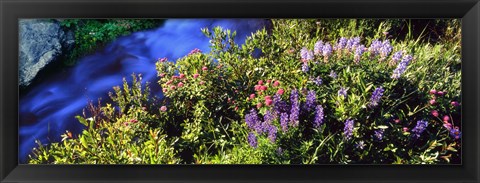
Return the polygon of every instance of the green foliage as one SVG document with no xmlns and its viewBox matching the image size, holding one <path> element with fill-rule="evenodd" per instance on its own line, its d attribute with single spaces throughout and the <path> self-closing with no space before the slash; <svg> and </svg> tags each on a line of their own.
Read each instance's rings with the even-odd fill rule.
<svg viewBox="0 0 480 183">
<path fill-rule="evenodd" d="M 62 135 L 62 142 L 52 144 L 48 146 L 44 146 L 38 141 L 39 148 L 34 149 L 30 163 L 35 164 L 49 163 L 54 164 L 68 164 L 72 163 L 89 164 L 172 164 L 180 162 L 174 147 L 179 138 L 167 136 L 159 125 L 167 118 L 166 114 L 149 111 L 144 103 L 148 97 L 148 93 L 142 92 L 140 85 L 141 81 L 141 76 L 138 81 L 136 76 L 132 74 L 133 78 L 132 88 L 125 81 L 123 91 L 116 87 L 116 95 L 111 94 L 113 102 L 121 104 L 119 112 L 109 103 L 105 107 L 97 106 L 91 104 L 87 107 L 91 117 L 86 118 L 86 112 L 84 112 L 84 117 L 76 116 L 80 123 L 87 127 L 81 134 L 75 135 L 68 131 Z"/>
<path fill-rule="evenodd" d="M 87 54 L 90 54 L 94 51 L 121 36 L 124 36 L 136 31 L 153 28 L 159 25 L 163 21 L 152 19 L 79 19 L 66 19 L 61 21 L 61 26 L 67 29 L 75 30 L 75 45 L 71 53 L 67 57 L 65 63 L 67 65 L 74 65 L 77 61 L 77 59 Z"/>
<path fill-rule="evenodd" d="M 233 41 L 236 33 L 217 27 L 212 30 L 202 29 L 203 33 L 211 40 L 211 51 L 206 54 L 197 49 L 173 63 L 163 58 L 156 63 L 159 79 L 158 84 L 163 88 L 164 98 L 158 99 L 148 96 L 149 88 L 142 89 L 141 80 L 134 75 L 131 87 L 125 80 L 122 88 L 116 86 L 110 95 L 114 104 L 108 104 L 104 107 L 89 105 L 90 116 L 77 117 L 87 128 L 79 136 L 65 134 L 62 142 L 40 147 L 35 150 L 30 163 L 135 163 L 258 164 L 431 164 L 459 162 L 461 141 L 453 137 L 445 125 L 451 123 L 452 127 L 461 127 L 461 108 L 450 102 L 461 101 L 461 46 L 459 36 L 455 32 L 460 30 L 460 23 L 454 19 L 435 22 L 445 27 L 444 36 L 434 42 L 421 34 L 415 38 L 417 29 L 410 27 L 405 36 L 393 37 L 385 32 L 400 32 L 405 25 L 410 26 L 409 21 L 397 20 L 289 20 L 275 19 L 271 30 L 262 29 L 252 34 L 243 45 L 238 45 Z M 394 51 L 384 59 L 368 51 L 356 58 L 354 51 L 336 50 L 327 58 L 316 53 L 310 61 L 302 61 L 301 48 L 313 50 L 317 41 L 327 42 L 334 46 L 340 37 L 357 37 L 361 38 L 360 43 L 368 46 L 376 39 L 389 39 Z M 290 122 L 285 130 L 276 108 L 277 103 L 268 103 L 269 99 L 277 94 L 288 108 L 282 112 L 291 115 L 291 95 L 295 89 L 298 93 L 300 111 L 297 125 Z M 398 64 L 390 56 L 398 50 L 413 56 L 404 73 L 397 79 L 391 77 Z M 273 119 L 266 124 L 269 128 L 265 131 L 254 129 L 245 120 L 252 109 L 258 110 L 259 121 L 266 121 L 269 114 L 274 113 Z M 323 124 L 317 127 L 313 123 L 319 114 L 313 109 L 306 109 L 308 90 L 316 93 L 316 105 L 322 106 L 324 115 Z M 370 106 L 372 94 L 379 87 L 385 89 L 377 106 Z M 345 120 L 354 120 L 351 138 L 345 135 Z M 429 124 L 417 137 L 414 130 L 421 119 Z M 428 94 L 433 88 L 446 94 Z M 347 95 L 343 97 L 337 93 L 345 87 Z M 308 64 L 309 71 L 301 71 L 304 63 Z M 322 84 L 314 82 L 315 78 L 322 78 Z M 438 117 L 431 114 L 434 110 L 439 113 Z M 255 137 L 252 145 L 251 133 Z M 450 117 L 446 121 L 443 116 Z"/>
</svg>

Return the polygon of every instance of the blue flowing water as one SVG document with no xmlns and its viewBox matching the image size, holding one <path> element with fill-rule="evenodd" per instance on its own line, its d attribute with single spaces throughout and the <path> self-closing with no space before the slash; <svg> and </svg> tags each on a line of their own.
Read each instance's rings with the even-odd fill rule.
<svg viewBox="0 0 480 183">
<path fill-rule="evenodd" d="M 96 53 L 82 58 L 75 67 L 69 69 L 65 72 L 51 74 L 39 84 L 36 85 L 20 98 L 19 111 L 19 163 L 26 163 L 32 148 L 36 147 L 35 140 L 39 140 L 43 144 L 59 141 L 61 134 L 68 130 L 75 134 L 79 134 L 84 127 L 73 117 L 80 114 L 90 100 L 96 102 L 98 98 L 108 99 L 108 92 L 112 91 L 112 86 L 122 85 L 122 78 L 130 78 L 131 73 L 142 74 L 144 83 L 148 80 L 152 85 L 152 92 L 156 95 L 161 96 L 161 89 L 153 86 L 158 79 L 156 75 L 155 63 L 158 58 L 166 57 L 170 60 L 175 60 L 186 55 L 194 48 L 198 48 L 204 52 L 209 52 L 209 39 L 201 33 L 200 28 L 208 27 L 211 31 L 214 26 L 220 26 L 224 28 L 237 31 L 236 43 L 241 45 L 250 34 L 265 26 L 265 20 L 255 19 L 172 19 L 166 21 L 162 26 L 156 29 L 138 32 L 118 39 Z"/>
</svg>

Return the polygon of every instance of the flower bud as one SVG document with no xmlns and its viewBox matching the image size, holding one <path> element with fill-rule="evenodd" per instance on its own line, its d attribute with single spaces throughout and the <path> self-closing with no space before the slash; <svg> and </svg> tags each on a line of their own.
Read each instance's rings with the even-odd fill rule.
<svg viewBox="0 0 480 183">
<path fill-rule="evenodd" d="M 459 103 L 457 101 L 453 101 L 452 100 L 451 105 L 455 107 L 459 106 Z"/>
<path fill-rule="evenodd" d="M 257 109 L 258 109 L 262 107 L 262 103 L 259 103 L 256 105 Z"/>
<path fill-rule="evenodd" d="M 167 107 L 165 106 L 161 106 L 160 110 L 163 112 L 165 112 L 167 109 Z"/>
<path fill-rule="evenodd" d="M 450 119 L 450 117 L 446 115 L 443 117 L 443 121 L 445 122 L 448 122 Z"/>
<path fill-rule="evenodd" d="M 280 84 L 280 82 L 278 81 L 274 81 L 273 85 L 274 87 L 278 87 Z"/>
</svg>

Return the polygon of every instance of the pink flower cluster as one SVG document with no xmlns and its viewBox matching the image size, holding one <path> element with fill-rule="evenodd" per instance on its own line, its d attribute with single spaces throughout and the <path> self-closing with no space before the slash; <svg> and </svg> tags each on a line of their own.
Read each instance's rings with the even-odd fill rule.
<svg viewBox="0 0 480 183">
<path fill-rule="evenodd" d="M 443 121 L 443 125 L 446 129 L 452 133 L 453 132 L 457 132 L 459 131 L 457 126 L 452 126 L 454 125 L 450 122 L 453 122 L 449 115 L 445 115 L 440 119 L 440 112 L 437 110 L 435 109 L 431 111 L 431 115 L 439 119 Z M 429 91 L 429 94 L 432 95 L 432 99 L 429 102 L 430 106 L 431 104 L 432 106 L 437 104 L 437 97 L 441 97 L 445 95 L 446 93 L 446 91 L 437 91 L 434 89 L 433 89 Z M 452 107 L 456 107 L 460 106 L 459 102 L 455 101 L 451 101 L 450 103 Z M 452 135 L 457 139 L 459 138 L 459 135 L 457 134 Z"/>
<path fill-rule="evenodd" d="M 261 96 L 267 93 L 268 88 L 277 88 L 276 94 L 283 95 L 285 91 L 283 88 L 278 88 L 281 83 L 279 82 L 281 81 L 268 79 L 265 83 L 263 80 L 259 80 L 255 86 L 254 87 L 255 92 L 256 90 L 256 94 L 254 93 L 250 94 L 249 98 L 246 99 L 252 101 L 255 99 L 256 95 Z M 265 103 L 265 106 L 270 106 L 273 104 L 273 100 L 271 95 L 266 95 L 263 97 L 263 101 L 260 97 L 256 105 L 257 108 L 261 108 Z"/>
</svg>

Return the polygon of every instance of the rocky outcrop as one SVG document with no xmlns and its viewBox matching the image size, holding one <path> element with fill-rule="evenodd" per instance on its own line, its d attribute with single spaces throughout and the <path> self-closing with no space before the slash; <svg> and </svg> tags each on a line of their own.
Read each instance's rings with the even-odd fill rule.
<svg viewBox="0 0 480 183">
<path fill-rule="evenodd" d="M 39 19 L 21 19 L 19 22 L 19 85 L 22 87 L 28 86 L 37 75 L 39 71 L 40 71 L 48 65 L 57 60 L 65 52 L 72 48 L 74 43 L 74 36 L 72 31 L 65 32 L 61 27 L 57 20 Z"/>
</svg>

